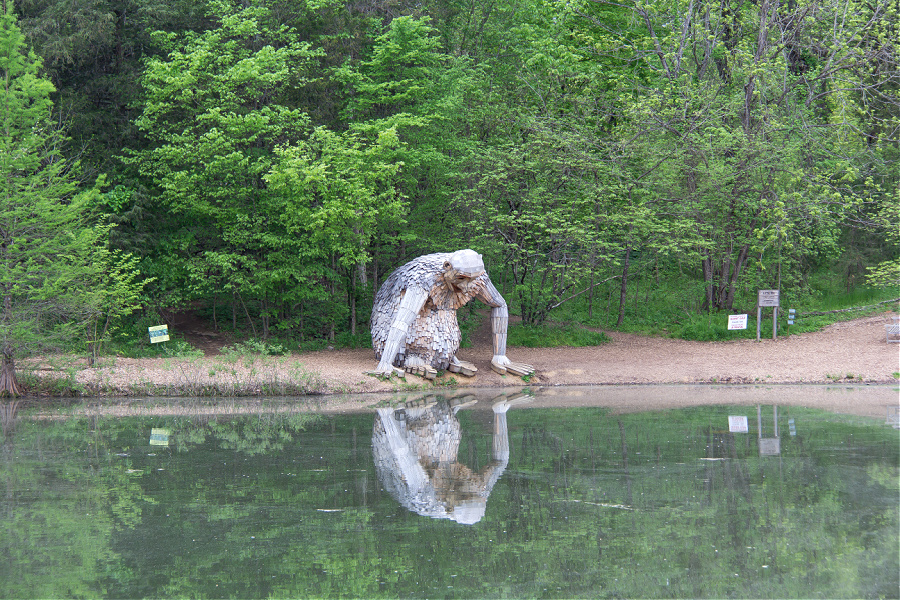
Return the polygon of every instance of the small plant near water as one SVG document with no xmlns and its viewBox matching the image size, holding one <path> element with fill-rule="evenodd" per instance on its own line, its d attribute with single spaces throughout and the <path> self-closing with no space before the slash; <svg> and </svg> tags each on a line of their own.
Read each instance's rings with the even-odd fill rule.
<svg viewBox="0 0 900 600">
<path fill-rule="evenodd" d="M 393 373 L 388 373 L 372 372 L 368 374 L 381 381 L 386 382 L 390 382 L 394 375 Z"/>
<path fill-rule="evenodd" d="M 410 392 L 426 391 L 434 387 L 434 383 L 425 383 L 423 379 L 423 383 L 417 383 L 407 382 L 406 379 L 399 379 L 394 387 L 395 391 Z"/>
<path fill-rule="evenodd" d="M 27 370 L 20 371 L 18 375 L 20 383 L 29 396 L 56 397 L 78 397 L 85 393 L 85 386 L 75 379 L 75 369 L 69 368 L 62 372 L 47 376 L 40 376 L 35 371 Z"/>
<path fill-rule="evenodd" d="M 434 383 L 435 387 L 443 387 L 452 388 L 457 387 L 458 383 L 457 379 L 453 376 L 447 377 L 443 377 L 443 372 L 441 372 L 441 376 L 436 379 Z"/>
</svg>

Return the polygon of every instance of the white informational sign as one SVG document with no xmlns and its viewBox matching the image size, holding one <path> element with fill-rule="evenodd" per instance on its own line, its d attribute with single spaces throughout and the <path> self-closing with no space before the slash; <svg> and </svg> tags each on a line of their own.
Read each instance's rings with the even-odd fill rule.
<svg viewBox="0 0 900 600">
<path fill-rule="evenodd" d="M 761 307 L 779 307 L 780 290 L 758 290 L 758 305 Z"/>
<path fill-rule="evenodd" d="M 728 330 L 738 330 L 747 329 L 748 318 L 748 314 L 742 314 L 738 315 L 729 315 L 728 322 Z"/>
<path fill-rule="evenodd" d="M 729 431 L 733 433 L 746 433 L 749 431 L 748 426 L 748 420 L 746 416 L 728 416 L 729 424 Z"/>
<path fill-rule="evenodd" d="M 151 343 L 155 343 L 167 341 L 170 339 L 168 333 L 167 325 L 161 325 L 159 326 L 149 327 L 148 329 Z"/>
</svg>

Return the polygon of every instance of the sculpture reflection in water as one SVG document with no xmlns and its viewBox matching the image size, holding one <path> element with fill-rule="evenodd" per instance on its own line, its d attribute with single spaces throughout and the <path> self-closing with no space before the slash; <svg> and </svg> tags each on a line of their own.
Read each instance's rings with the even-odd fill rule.
<svg viewBox="0 0 900 600">
<path fill-rule="evenodd" d="M 498 397 L 493 403 L 493 437 L 491 462 L 477 473 L 459 462 L 457 456 L 461 439 L 461 427 L 456 415 L 458 411 L 476 404 L 473 395 L 447 400 L 432 395 L 421 401 L 408 403 L 401 407 L 377 409 L 373 436 L 373 451 L 376 469 L 382 485 L 403 507 L 424 516 L 450 519 L 462 524 L 478 523 L 485 514 L 487 499 L 508 464 L 509 448 L 506 414 L 510 407 L 532 400 L 524 394 Z"/>
</svg>

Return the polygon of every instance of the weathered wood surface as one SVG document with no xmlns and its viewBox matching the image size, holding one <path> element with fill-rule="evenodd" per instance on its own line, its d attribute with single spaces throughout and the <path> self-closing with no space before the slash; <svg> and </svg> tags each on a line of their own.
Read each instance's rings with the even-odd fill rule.
<svg viewBox="0 0 900 600">
<path fill-rule="evenodd" d="M 379 365 L 378 372 L 389 373 L 391 365 L 430 379 L 436 376 L 435 370 L 446 370 L 468 376 L 474 375 L 477 370 L 472 364 L 460 361 L 455 357 L 462 339 L 455 312 L 475 297 L 491 307 L 494 355 L 491 368 L 502 373 L 527 374 L 533 372 L 532 366 L 511 364 L 505 356 L 508 319 L 507 305 L 485 271 L 481 256 L 470 249 L 451 253 L 438 253 L 422 256 L 405 264 L 391 274 L 376 294 L 371 321 L 372 342 Z"/>
</svg>

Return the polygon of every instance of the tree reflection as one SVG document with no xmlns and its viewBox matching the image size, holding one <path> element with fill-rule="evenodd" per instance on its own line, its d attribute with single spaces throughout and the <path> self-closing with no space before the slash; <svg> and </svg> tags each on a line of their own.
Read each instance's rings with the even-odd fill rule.
<svg viewBox="0 0 900 600">
<path fill-rule="evenodd" d="M 9 402 L 0 403 L 0 429 L 4 438 L 9 437 L 15 426 L 16 415 L 20 402 L 14 399 L 13 401 Z"/>
<path fill-rule="evenodd" d="M 508 464 L 509 448 L 506 413 L 513 406 L 530 401 L 523 393 L 510 396 L 500 396 L 493 401 L 493 440 L 491 461 L 477 473 L 458 461 L 457 457 L 462 434 L 457 412 L 476 403 L 473 396 L 454 397 L 448 400 L 438 396 L 428 396 L 417 402 L 407 402 L 403 407 L 378 409 L 373 431 L 373 453 L 377 474 L 384 488 L 404 507 L 423 516 L 452 520 L 462 524 L 478 523 L 485 514 L 487 499 Z"/>
</svg>

